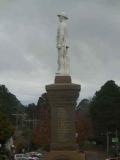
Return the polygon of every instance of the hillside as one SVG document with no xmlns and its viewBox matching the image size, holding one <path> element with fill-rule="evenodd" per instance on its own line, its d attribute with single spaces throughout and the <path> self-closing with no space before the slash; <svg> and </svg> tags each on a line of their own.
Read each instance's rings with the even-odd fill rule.
<svg viewBox="0 0 120 160">
<path fill-rule="evenodd" d="M 0 85 L 0 111 L 6 114 L 8 118 L 11 118 L 12 116 L 12 114 L 18 113 L 22 113 L 24 111 L 24 107 L 14 94 L 10 93 L 8 89 L 7 89 L 5 85 Z"/>
</svg>

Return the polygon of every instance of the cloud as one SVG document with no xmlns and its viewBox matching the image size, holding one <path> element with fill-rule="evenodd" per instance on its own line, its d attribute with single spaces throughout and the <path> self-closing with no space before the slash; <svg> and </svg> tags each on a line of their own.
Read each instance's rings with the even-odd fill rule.
<svg viewBox="0 0 120 160">
<path fill-rule="evenodd" d="M 76 83 L 81 84 L 81 92 L 80 97 L 84 98 L 92 96 L 106 81 L 111 79 L 115 80 L 118 85 L 120 85 L 120 76 L 119 72 L 120 60 L 120 44 L 119 46 L 120 38 L 120 1 L 105 0 L 68 0 L 70 1 L 48 0 L 44 1 L 40 0 L 2 0 L 0 3 L 1 8 L 0 13 L 0 17 L 1 21 L 0 26 L 0 83 L 5 85 L 25 104 L 37 101 L 38 97 L 45 91 L 45 85 L 48 84 L 53 83 L 57 67 L 56 33 L 58 20 L 56 15 L 61 11 L 65 11 L 69 17 L 68 26 L 70 47 L 69 51 L 70 57 L 71 74 L 73 82 Z"/>
</svg>

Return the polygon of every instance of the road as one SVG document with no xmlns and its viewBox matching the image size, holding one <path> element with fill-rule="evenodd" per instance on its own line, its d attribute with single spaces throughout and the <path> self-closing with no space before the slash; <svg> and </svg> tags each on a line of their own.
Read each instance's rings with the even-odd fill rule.
<svg viewBox="0 0 120 160">
<path fill-rule="evenodd" d="M 86 154 L 86 160 L 105 160 L 104 156 L 102 156 L 104 155 L 98 152 L 87 151 Z"/>
</svg>

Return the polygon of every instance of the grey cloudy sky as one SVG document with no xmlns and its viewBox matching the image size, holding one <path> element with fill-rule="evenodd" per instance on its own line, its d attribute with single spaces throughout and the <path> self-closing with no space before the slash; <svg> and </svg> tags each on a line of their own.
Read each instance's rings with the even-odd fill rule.
<svg viewBox="0 0 120 160">
<path fill-rule="evenodd" d="M 70 48 L 69 50 L 72 81 L 75 83 L 81 84 L 82 89 L 81 92 L 81 98 L 87 98 L 93 96 L 96 90 L 99 90 L 101 86 L 108 80 L 114 79 L 119 86 L 120 84 L 120 0 L 0 0 L 0 84 L 5 84 L 9 90 L 13 93 L 25 104 L 33 102 L 37 102 L 38 98 L 45 90 L 45 85 L 48 84 L 53 83 L 55 74 L 57 67 L 56 33 L 58 21 L 56 14 L 61 11 L 65 11 L 69 17 L 68 25 Z"/>
</svg>

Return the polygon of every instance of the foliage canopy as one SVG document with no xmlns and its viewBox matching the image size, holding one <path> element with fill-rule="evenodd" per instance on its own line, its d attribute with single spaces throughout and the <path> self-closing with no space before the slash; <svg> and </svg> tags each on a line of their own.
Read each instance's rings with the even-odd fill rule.
<svg viewBox="0 0 120 160">
<path fill-rule="evenodd" d="M 111 130 L 115 130 L 116 128 L 120 128 L 120 87 L 118 85 L 117 86 L 113 80 L 109 80 L 111 81 L 108 81 L 102 86 L 100 90 L 95 93 L 95 95 L 92 100 L 90 106 L 90 112 L 94 127 L 95 131 L 97 135 L 107 131 L 107 129 Z"/>
</svg>

